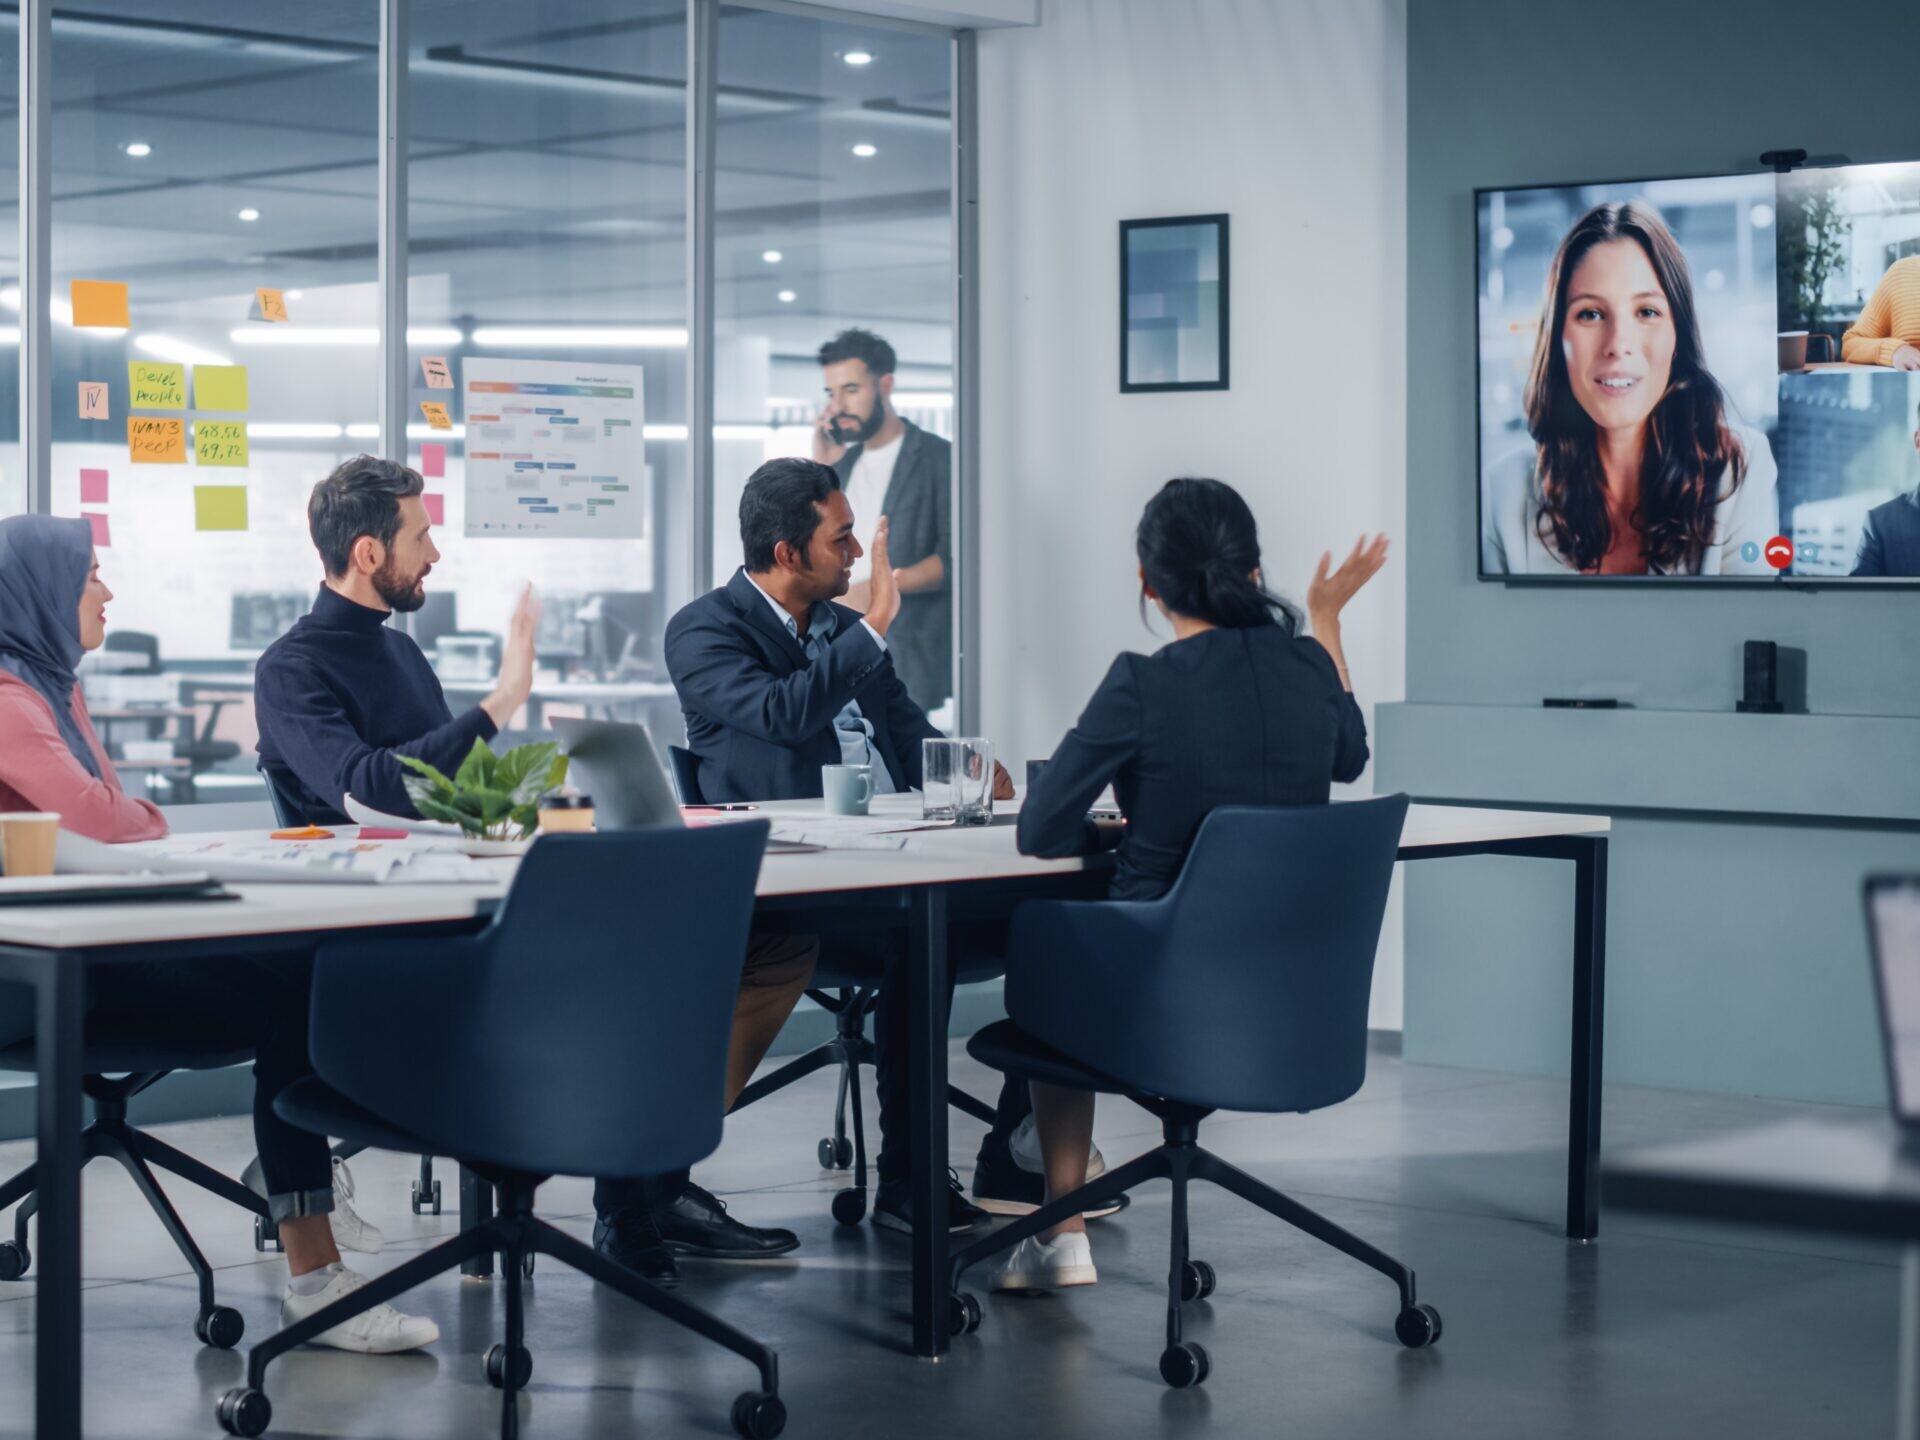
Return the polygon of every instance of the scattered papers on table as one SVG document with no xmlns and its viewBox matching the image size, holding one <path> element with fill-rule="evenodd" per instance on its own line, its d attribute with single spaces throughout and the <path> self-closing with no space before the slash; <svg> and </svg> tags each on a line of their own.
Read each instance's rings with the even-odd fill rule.
<svg viewBox="0 0 1920 1440">
<path fill-rule="evenodd" d="M 157 874 L 200 873 L 228 883 L 491 883 L 495 877 L 463 854 L 413 841 L 385 842 L 339 839 L 320 841 L 282 841 L 187 835 L 130 845 L 104 845 L 62 830 L 56 842 L 56 871 L 61 874 Z"/>
</svg>

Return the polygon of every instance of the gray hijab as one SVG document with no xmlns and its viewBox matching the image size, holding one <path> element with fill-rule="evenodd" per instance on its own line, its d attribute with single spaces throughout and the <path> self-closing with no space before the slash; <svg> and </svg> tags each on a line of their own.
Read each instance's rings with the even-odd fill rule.
<svg viewBox="0 0 1920 1440">
<path fill-rule="evenodd" d="M 0 667 L 31 686 L 47 700 L 61 733 L 77 761 L 95 778 L 101 778 L 97 761 L 71 710 L 71 699 L 83 650 L 79 628 L 79 606 L 93 562 L 92 530 L 86 520 L 20 514 L 0 521 Z"/>
</svg>

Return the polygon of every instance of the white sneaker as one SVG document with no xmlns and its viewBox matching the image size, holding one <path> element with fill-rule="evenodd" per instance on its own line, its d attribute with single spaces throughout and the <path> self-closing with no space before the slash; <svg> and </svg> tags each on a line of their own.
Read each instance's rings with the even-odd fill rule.
<svg viewBox="0 0 1920 1440">
<path fill-rule="evenodd" d="M 1034 1116 L 1030 1113 L 1020 1123 L 1012 1134 L 1009 1143 L 1012 1156 L 1019 1168 L 1033 1174 L 1044 1174 L 1044 1166 Z M 1086 1178 L 1089 1182 L 1102 1175 L 1108 1167 L 1097 1145 L 1090 1144 Z"/>
<path fill-rule="evenodd" d="M 358 1215 L 349 1202 L 354 1193 L 354 1181 L 344 1161 L 335 1156 L 332 1161 L 332 1190 L 334 1207 L 330 1214 L 330 1227 L 337 1247 L 342 1250 L 368 1254 L 380 1254 L 384 1241 L 382 1232 Z M 241 1182 L 264 1199 L 268 1193 L 259 1161 L 256 1155 L 243 1171 Z"/>
<path fill-rule="evenodd" d="M 1006 1257 L 992 1277 L 991 1286 L 994 1291 L 1041 1291 L 1097 1284 L 1097 1273 L 1092 1261 L 1088 1237 L 1082 1232 L 1064 1232 L 1049 1243 L 1033 1236 L 1022 1240 Z"/>
<path fill-rule="evenodd" d="M 436 1323 L 429 1318 L 408 1315 L 382 1303 L 317 1335 L 310 1343 L 352 1352 L 370 1354 L 389 1354 L 413 1350 L 434 1343 L 440 1337 Z M 316 1293 L 301 1296 L 289 1290 L 282 1301 L 281 1322 L 283 1328 L 364 1287 L 368 1279 L 336 1262 L 326 1268 L 332 1274 L 328 1284 Z"/>
</svg>

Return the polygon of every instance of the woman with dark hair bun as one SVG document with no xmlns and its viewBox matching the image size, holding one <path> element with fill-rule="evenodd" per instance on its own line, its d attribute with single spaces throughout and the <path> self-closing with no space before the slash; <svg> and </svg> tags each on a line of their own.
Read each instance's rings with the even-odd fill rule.
<svg viewBox="0 0 1920 1440">
<path fill-rule="evenodd" d="M 1336 571 L 1324 554 L 1306 594 L 1312 638 L 1299 635 L 1299 613 L 1263 585 L 1257 525 L 1244 499 L 1219 480 L 1181 478 L 1167 483 L 1145 507 L 1136 535 L 1143 608 L 1150 600 L 1170 623 L 1175 639 L 1152 655 L 1121 654 L 1025 799 L 1017 830 L 1022 853 L 1057 858 L 1117 846 L 1118 858 L 1110 899 L 1155 900 L 1170 888 L 1205 815 L 1222 804 L 1303 805 L 1326 803 L 1332 782 L 1357 780 L 1368 760 L 1365 720 L 1353 697 L 1340 634 L 1341 611 L 1386 560 L 1387 538 L 1361 539 Z M 1031 1092 L 1050 1200 L 1077 1188 L 1086 1178 L 1094 1110 L 1092 1094 L 1034 1083 Z M 1082 1217 L 1015 1246 L 993 1279 L 996 1290 L 1037 1290 L 1094 1283 L 1096 1278 Z M 1097 826 L 1087 818 L 1090 805 L 1111 782 L 1126 825 Z"/>
</svg>

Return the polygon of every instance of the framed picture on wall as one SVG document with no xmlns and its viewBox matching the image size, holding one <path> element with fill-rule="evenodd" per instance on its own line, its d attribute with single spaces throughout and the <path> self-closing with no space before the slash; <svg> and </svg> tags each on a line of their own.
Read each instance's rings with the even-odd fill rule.
<svg viewBox="0 0 1920 1440">
<path fill-rule="evenodd" d="M 1123 393 L 1229 389 L 1229 216 L 1216 214 L 1121 221 L 1120 226 L 1120 388 Z"/>
</svg>

